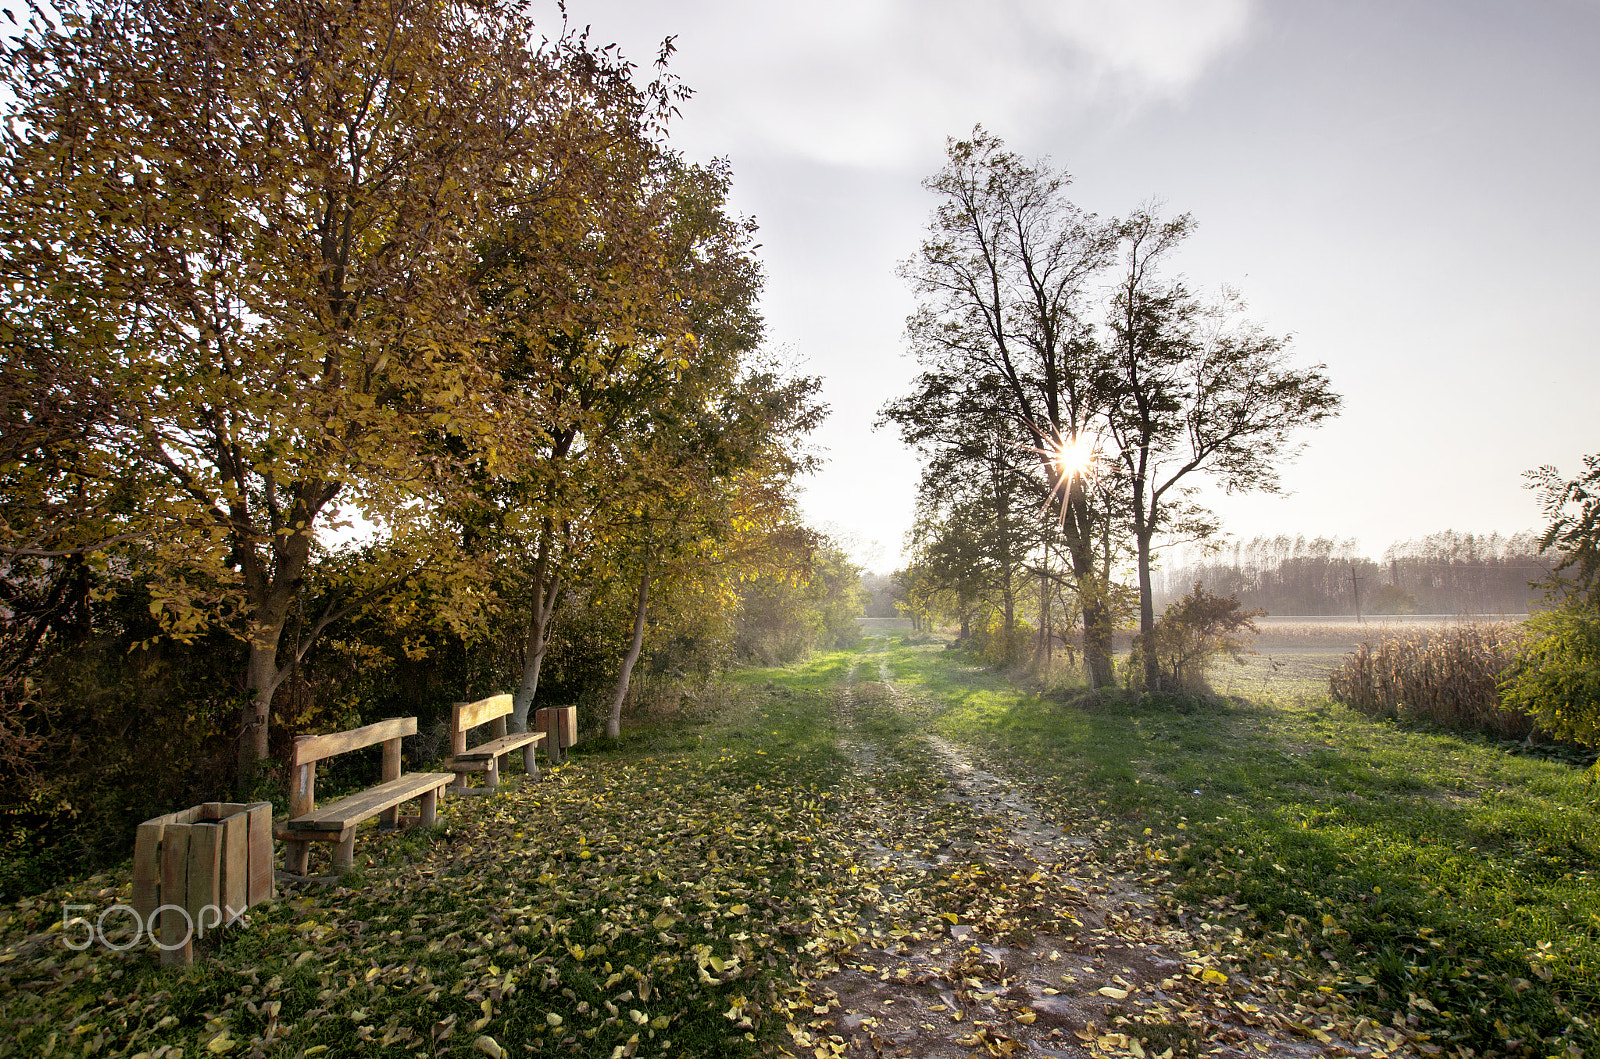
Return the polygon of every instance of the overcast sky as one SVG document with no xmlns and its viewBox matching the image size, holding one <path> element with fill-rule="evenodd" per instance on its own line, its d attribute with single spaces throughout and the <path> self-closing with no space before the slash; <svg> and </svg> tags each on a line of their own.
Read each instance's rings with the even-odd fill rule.
<svg viewBox="0 0 1600 1059">
<path fill-rule="evenodd" d="M 832 415 L 816 439 L 829 463 L 806 487 L 807 517 L 856 540 L 856 555 L 884 571 L 895 564 L 912 512 L 918 464 L 890 432 L 871 429 L 882 402 L 906 391 L 916 366 L 904 354 L 903 325 L 913 303 L 894 266 L 915 252 L 935 200 L 919 183 L 942 165 L 945 142 L 981 123 L 1025 156 L 1047 156 L 1071 171 L 1078 204 L 1114 216 L 1154 197 L 1200 222 L 1181 265 L 1196 286 L 1237 285 L 1260 323 L 1293 339 L 1299 360 L 1324 363 L 1347 404 L 1341 419 L 1305 436 L 1307 450 L 1283 477 L 1291 496 L 1217 498 L 1227 531 L 1242 537 L 1283 532 L 1358 538 L 1369 555 L 1397 540 L 1444 529 L 1508 533 L 1539 527 L 1539 510 L 1520 473 L 1547 462 L 1573 474 L 1583 454 L 1598 451 L 1596 364 L 1600 345 L 1600 0 L 1323 0 L 1048 0 L 760 3 L 749 0 L 570 0 L 569 18 L 647 67 L 664 36 L 677 37 L 672 68 L 694 92 L 671 138 L 690 158 L 730 157 L 735 175 L 734 207 L 761 223 L 769 342 L 791 351 L 806 372 L 823 376 Z"/>
</svg>

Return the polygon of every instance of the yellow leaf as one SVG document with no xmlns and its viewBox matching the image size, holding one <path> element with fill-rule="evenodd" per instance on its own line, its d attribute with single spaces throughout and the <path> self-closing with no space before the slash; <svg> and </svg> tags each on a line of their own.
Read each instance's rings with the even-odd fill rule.
<svg viewBox="0 0 1600 1059">
<path fill-rule="evenodd" d="M 671 927 L 677 923 L 677 919 L 665 913 L 660 913 L 652 922 L 652 926 L 659 930 L 665 930 Z"/>
<path fill-rule="evenodd" d="M 472 1047 L 493 1059 L 502 1059 L 505 1053 L 500 1044 L 488 1036 L 480 1036 L 474 1040 Z"/>
<path fill-rule="evenodd" d="M 1202 981 L 1218 984 L 1224 984 L 1229 980 L 1228 975 L 1214 968 L 1206 967 L 1200 976 Z"/>
<path fill-rule="evenodd" d="M 1109 986 L 1105 987 L 1101 987 L 1098 991 L 1100 994 L 1114 999 L 1125 999 L 1129 994 L 1127 990 Z"/>
</svg>

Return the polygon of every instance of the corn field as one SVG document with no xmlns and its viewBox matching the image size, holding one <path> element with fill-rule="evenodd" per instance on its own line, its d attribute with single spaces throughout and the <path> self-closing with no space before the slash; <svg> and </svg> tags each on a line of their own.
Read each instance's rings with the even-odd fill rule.
<svg viewBox="0 0 1600 1059">
<path fill-rule="evenodd" d="M 1500 622 L 1459 625 L 1414 632 L 1395 632 L 1361 643 L 1330 676 L 1332 698 L 1370 715 L 1430 721 L 1444 726 L 1484 730 L 1505 739 L 1526 737 L 1533 728 L 1529 717 L 1501 706 L 1498 686 L 1518 653 L 1524 636 L 1521 624 Z"/>
</svg>

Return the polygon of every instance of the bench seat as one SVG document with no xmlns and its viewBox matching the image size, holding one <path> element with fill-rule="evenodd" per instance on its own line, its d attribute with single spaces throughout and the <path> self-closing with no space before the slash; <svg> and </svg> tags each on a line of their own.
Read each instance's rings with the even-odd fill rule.
<svg viewBox="0 0 1600 1059">
<path fill-rule="evenodd" d="M 287 821 L 290 831 L 342 831 L 406 802 L 420 798 L 431 791 L 436 793 L 455 779 L 453 773 L 411 773 L 316 808 L 309 813 Z"/>
<path fill-rule="evenodd" d="M 480 762 L 541 741 L 545 739 L 545 732 L 526 732 L 509 734 L 492 739 L 479 746 L 468 749 L 455 755 L 453 761 L 462 763 L 473 762 Z"/>
<path fill-rule="evenodd" d="M 288 821 L 274 833 L 286 843 L 285 868 L 289 878 L 305 878 L 311 841 L 334 843 L 333 866 L 337 873 L 352 868 L 356 827 L 366 820 L 379 816 L 384 826 L 393 828 L 401 823 L 399 805 L 415 799 L 419 805 L 418 817 L 406 819 L 426 825 L 435 824 L 439 799 L 453 778 L 452 772 L 402 774 L 402 739 L 417 732 L 416 717 L 392 718 L 352 730 L 297 738 L 291 760 Z M 317 761 L 382 743 L 382 783 L 319 807 L 315 798 Z"/>
<path fill-rule="evenodd" d="M 509 732 L 507 720 L 514 710 L 513 695 L 501 694 L 475 702 L 453 704 L 451 725 L 451 754 L 443 766 L 453 771 L 456 781 L 448 788 L 455 794 L 486 795 L 496 790 L 511 752 L 518 750 L 522 752 L 526 777 L 535 781 L 540 775 L 535 759 L 537 749 L 546 737 L 541 731 Z M 488 740 L 469 749 L 467 743 L 468 731 L 482 725 L 491 725 L 492 735 Z M 483 787 L 468 786 L 472 773 L 483 773 Z"/>
</svg>

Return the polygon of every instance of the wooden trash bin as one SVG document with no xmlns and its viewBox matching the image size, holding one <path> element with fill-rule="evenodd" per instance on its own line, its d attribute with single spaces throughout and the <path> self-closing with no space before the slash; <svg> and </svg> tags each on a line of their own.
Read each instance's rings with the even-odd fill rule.
<svg viewBox="0 0 1600 1059">
<path fill-rule="evenodd" d="M 545 734 L 544 744 L 547 757 L 554 765 L 566 759 L 566 749 L 578 742 L 576 706 L 557 708 L 543 708 L 535 711 L 535 730 Z"/>
<path fill-rule="evenodd" d="M 209 929 L 225 926 L 237 920 L 250 907 L 271 898 L 274 894 L 272 812 L 269 801 L 250 804 L 211 802 L 149 820 L 138 826 L 133 865 L 132 903 L 154 944 L 159 936 L 162 965 L 192 964 L 195 939 Z"/>
</svg>

